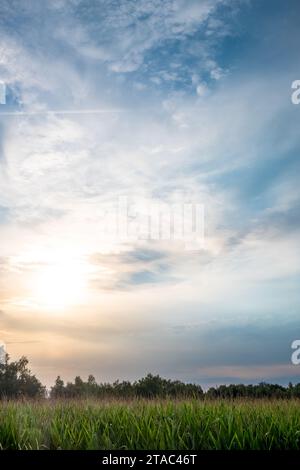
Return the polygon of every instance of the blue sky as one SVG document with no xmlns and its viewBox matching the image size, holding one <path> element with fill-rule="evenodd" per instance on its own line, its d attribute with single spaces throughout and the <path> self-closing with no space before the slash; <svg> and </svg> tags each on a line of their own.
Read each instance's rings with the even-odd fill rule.
<svg viewBox="0 0 300 470">
<path fill-rule="evenodd" d="M 207 385 L 227 382 L 300 381 L 300 368 L 291 364 L 291 341 L 300 338 L 299 315 L 300 228 L 299 153 L 300 106 L 291 104 L 291 83 L 300 77 L 298 48 L 300 7 L 297 1 L 219 0 L 103 0 L 0 1 L 0 81 L 6 85 L 6 104 L 0 104 L 0 337 L 13 357 L 28 354 L 33 370 L 49 385 L 58 373 L 67 379 L 92 373 L 100 380 L 134 379 L 150 371 Z M 195 251 L 188 251 L 180 241 L 148 240 L 120 240 L 110 232 L 103 236 L 103 206 L 109 215 L 119 197 L 171 206 L 174 202 L 200 204 L 204 207 L 205 244 Z"/>
</svg>

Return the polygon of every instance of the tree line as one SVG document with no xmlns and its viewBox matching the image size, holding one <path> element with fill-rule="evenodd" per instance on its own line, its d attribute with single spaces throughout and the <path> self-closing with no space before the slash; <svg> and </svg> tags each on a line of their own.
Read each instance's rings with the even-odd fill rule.
<svg viewBox="0 0 300 470">
<path fill-rule="evenodd" d="M 59 375 L 49 393 L 28 367 L 28 359 L 23 357 L 17 361 L 11 362 L 7 354 L 4 362 L 0 364 L 0 399 L 38 398 L 68 399 L 85 398 L 94 398 L 98 399 L 113 398 L 119 399 L 142 398 L 152 399 L 159 398 L 181 399 L 185 398 L 204 399 L 225 399 L 248 398 L 258 399 L 265 398 L 287 399 L 294 398 L 300 398 L 300 383 L 294 385 L 290 383 L 287 387 L 276 384 L 261 383 L 254 385 L 234 384 L 211 387 L 205 393 L 200 385 L 162 378 L 158 375 L 149 374 L 135 382 L 123 381 L 116 381 L 112 383 L 97 383 L 93 375 L 89 376 L 87 381 L 82 380 L 79 376 L 75 377 L 74 382 L 66 382 L 66 385 Z"/>
<path fill-rule="evenodd" d="M 192 384 L 187 384 L 177 380 L 175 381 L 165 379 L 157 375 L 148 374 L 146 377 L 132 383 L 128 381 L 116 381 L 112 384 L 108 383 L 97 383 L 93 375 L 89 376 L 86 383 L 78 376 L 75 378 L 74 383 L 69 382 L 65 385 L 61 378 L 57 377 L 55 384 L 51 389 L 50 394 L 50 398 L 79 398 L 83 397 L 106 398 L 146 398 L 150 399 L 155 398 L 203 398 L 204 393 L 200 385 Z"/>
</svg>

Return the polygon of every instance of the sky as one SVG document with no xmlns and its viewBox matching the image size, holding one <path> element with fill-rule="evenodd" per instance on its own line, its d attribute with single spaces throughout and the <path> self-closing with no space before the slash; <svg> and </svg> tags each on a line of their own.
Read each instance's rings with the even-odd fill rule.
<svg viewBox="0 0 300 470">
<path fill-rule="evenodd" d="M 224 0 L 17 0 L 0 0 L 0 324 L 1 356 L 5 347 L 13 360 L 26 354 L 33 372 L 49 387 L 59 374 L 66 380 L 92 373 L 98 381 L 134 380 L 150 372 L 208 387 L 223 383 L 300 382 L 300 367 L 291 364 L 291 343 L 300 337 L 299 313 L 300 247 L 299 131 L 300 107 L 291 102 L 291 82 L 300 79 L 298 1 Z M 174 208 L 191 208 L 194 218 L 189 231 L 177 225 L 179 236 L 175 236 Z M 152 216 L 158 208 L 160 212 L 157 232 Z"/>
</svg>

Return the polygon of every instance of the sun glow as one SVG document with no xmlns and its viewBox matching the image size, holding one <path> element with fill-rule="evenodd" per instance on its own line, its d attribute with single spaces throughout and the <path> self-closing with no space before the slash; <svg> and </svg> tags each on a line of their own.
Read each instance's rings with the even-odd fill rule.
<svg viewBox="0 0 300 470">
<path fill-rule="evenodd" d="M 80 304 L 84 302 L 87 294 L 88 273 L 85 265 L 68 261 L 64 263 L 61 262 L 43 267 L 38 270 L 34 276 L 31 288 L 32 300 L 37 307 L 49 310 L 64 310 L 72 306 Z"/>
</svg>

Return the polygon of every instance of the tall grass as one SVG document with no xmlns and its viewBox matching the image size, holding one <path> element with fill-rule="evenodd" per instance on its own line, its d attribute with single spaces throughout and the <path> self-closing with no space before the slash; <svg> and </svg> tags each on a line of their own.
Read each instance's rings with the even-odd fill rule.
<svg viewBox="0 0 300 470">
<path fill-rule="evenodd" d="M 159 401 L 154 402 L 133 400 L 126 402 L 92 402 L 86 401 L 46 402 L 0 402 L 0 445 L 2 449 L 120 449 L 168 450 L 235 449 L 300 449 L 300 401 L 258 401 L 214 402 L 184 401 L 179 402 Z"/>
</svg>

